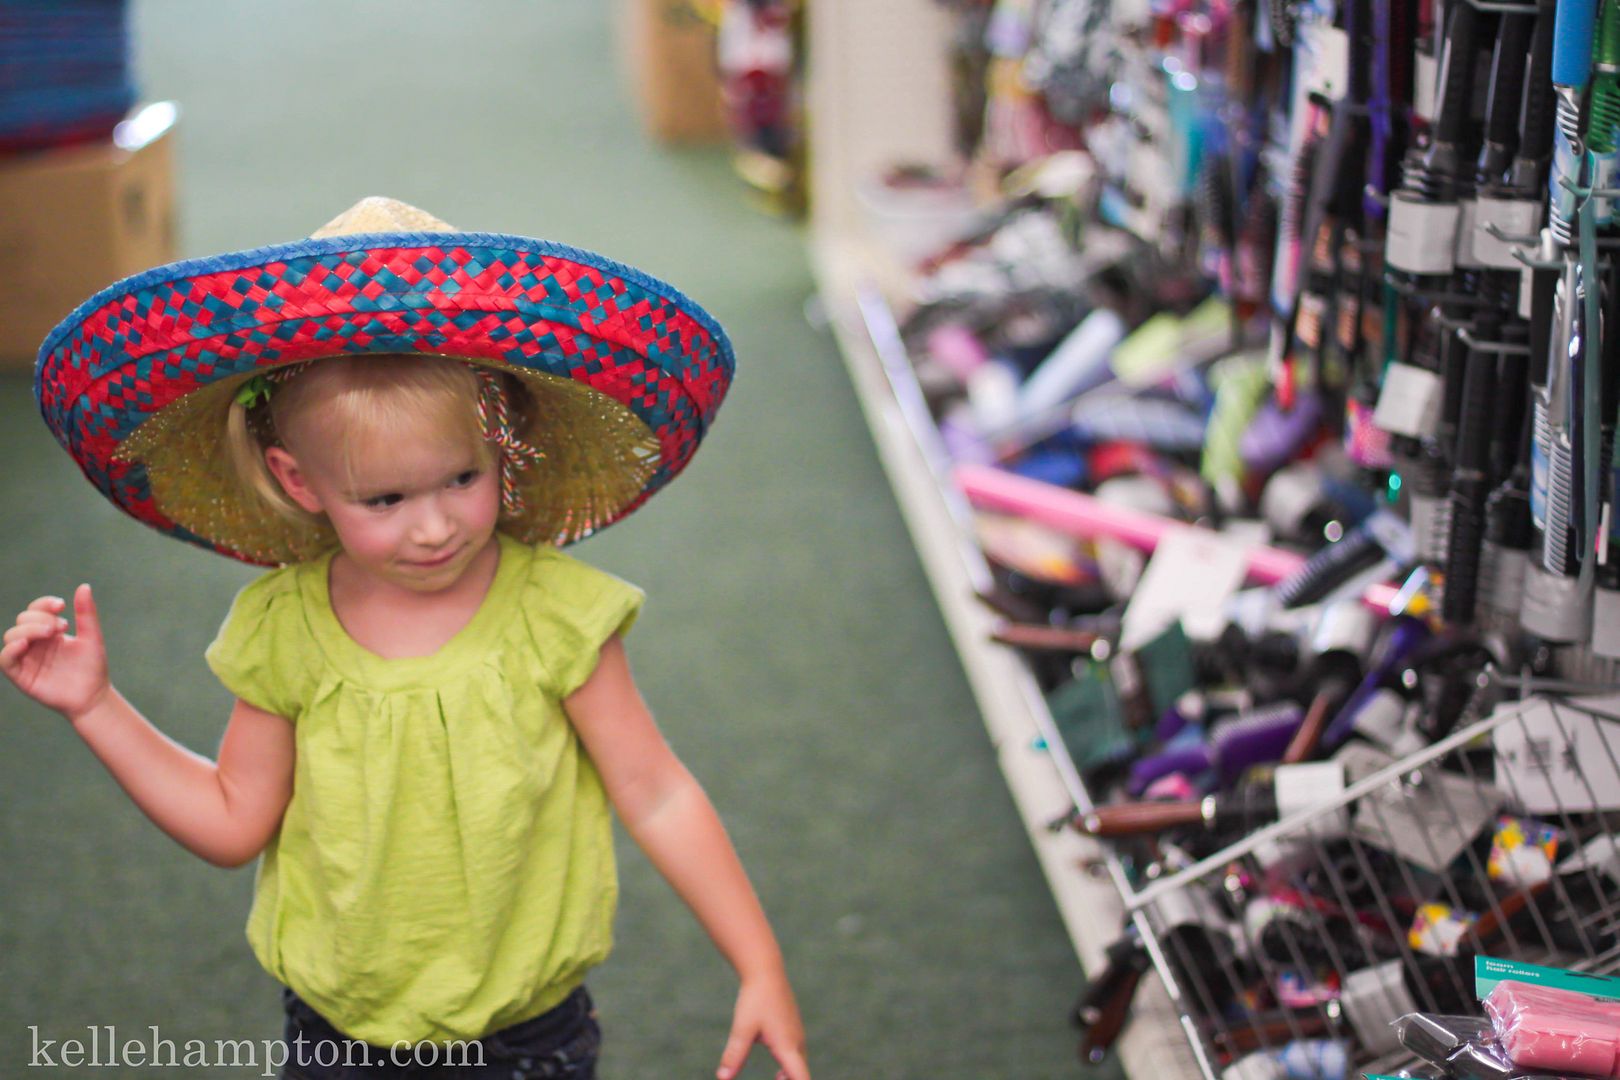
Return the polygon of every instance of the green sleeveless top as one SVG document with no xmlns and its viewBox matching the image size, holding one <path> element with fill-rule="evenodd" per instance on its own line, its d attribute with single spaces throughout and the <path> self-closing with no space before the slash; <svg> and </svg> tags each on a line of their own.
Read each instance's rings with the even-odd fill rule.
<svg viewBox="0 0 1620 1080">
<path fill-rule="evenodd" d="M 501 534 L 499 563 L 490 591 L 469 624 L 432 656 L 388 660 L 366 650 L 347 635 L 331 608 L 327 582 L 331 556 L 270 572 L 241 590 L 205 659 L 232 694 L 295 723 L 294 790 L 279 831 L 261 856 L 246 934 L 261 964 L 348 1036 L 377 1044 L 476 1038 L 538 1014 L 561 1002 L 608 953 L 618 891 L 609 807 L 601 782 L 560 704 L 593 673 L 602 643 L 631 626 L 643 600 L 641 591 L 550 546 L 529 547 Z"/>
</svg>

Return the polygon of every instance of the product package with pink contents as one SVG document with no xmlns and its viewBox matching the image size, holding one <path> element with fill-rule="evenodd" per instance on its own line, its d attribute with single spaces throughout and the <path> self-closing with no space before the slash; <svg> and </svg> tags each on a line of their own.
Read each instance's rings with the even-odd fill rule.
<svg viewBox="0 0 1620 1080">
<path fill-rule="evenodd" d="M 1595 1077 L 1620 1077 L 1620 1002 L 1602 1000 L 1568 990 L 1507 979 L 1497 984 L 1483 1000 L 1497 1040 L 1513 1064 L 1520 1068 L 1571 1073 Z"/>
</svg>

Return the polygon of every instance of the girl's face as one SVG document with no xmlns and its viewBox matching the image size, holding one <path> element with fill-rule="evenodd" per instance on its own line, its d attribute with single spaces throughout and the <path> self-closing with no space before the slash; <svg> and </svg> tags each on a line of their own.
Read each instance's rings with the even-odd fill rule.
<svg viewBox="0 0 1620 1080">
<path fill-rule="evenodd" d="M 453 585 L 493 540 L 500 505 L 497 469 L 484 463 L 478 447 L 431 439 L 415 439 L 399 433 L 374 433 L 347 454 L 330 442 L 319 441 L 295 454 L 280 448 L 266 450 L 266 461 L 291 498 L 309 512 L 326 514 L 346 555 L 359 570 L 376 580 L 417 592 L 435 592 Z"/>
</svg>

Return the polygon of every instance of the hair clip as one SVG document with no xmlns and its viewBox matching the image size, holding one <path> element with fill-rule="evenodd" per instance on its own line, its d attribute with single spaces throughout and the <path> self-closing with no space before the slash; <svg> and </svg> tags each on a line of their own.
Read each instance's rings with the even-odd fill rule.
<svg viewBox="0 0 1620 1080">
<path fill-rule="evenodd" d="M 268 401 L 271 394 L 271 381 L 263 374 L 257 374 L 243 383 L 236 393 L 233 401 L 244 408 L 250 410 Z"/>
</svg>

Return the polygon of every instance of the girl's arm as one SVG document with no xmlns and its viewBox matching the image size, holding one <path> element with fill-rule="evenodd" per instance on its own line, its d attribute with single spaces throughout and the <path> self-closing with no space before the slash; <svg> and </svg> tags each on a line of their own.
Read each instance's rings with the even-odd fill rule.
<svg viewBox="0 0 1620 1080">
<path fill-rule="evenodd" d="M 755 1040 L 764 1042 L 774 1055 L 786 1080 L 809 1080 L 803 1028 L 778 945 L 736 853 L 711 802 L 662 737 L 631 676 L 622 644 L 616 636 L 603 646 L 598 666 L 585 684 L 565 701 L 567 713 L 602 777 L 607 793 L 628 832 L 692 911 L 739 976 L 741 984 L 732 1027 L 717 1075 L 726 1080 L 738 1074 Z"/>
<path fill-rule="evenodd" d="M 77 732 L 140 809 L 183 847 L 216 866 L 237 867 L 255 859 L 278 829 L 292 790 L 294 731 L 288 720 L 237 699 L 222 740 L 217 763 L 175 742 L 150 723 L 112 687 L 98 707 L 71 719 Z"/>
<path fill-rule="evenodd" d="M 74 598 L 77 635 L 68 635 L 62 599 L 47 596 L 32 603 L 5 634 L 0 654 L 0 668 L 24 693 L 62 713 L 140 809 L 182 846 L 217 866 L 239 866 L 253 859 L 273 837 L 292 792 L 294 733 L 289 721 L 239 700 L 232 712 L 216 763 L 169 739 L 135 710 L 109 682 L 97 611 L 88 586 L 80 586 Z"/>
</svg>

